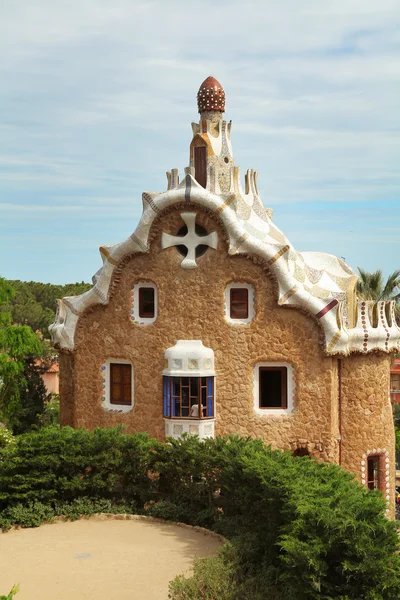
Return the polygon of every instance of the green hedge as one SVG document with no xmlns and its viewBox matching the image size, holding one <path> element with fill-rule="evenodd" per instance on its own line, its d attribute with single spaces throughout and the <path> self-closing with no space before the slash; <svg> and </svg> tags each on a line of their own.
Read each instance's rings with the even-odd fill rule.
<svg viewBox="0 0 400 600">
<path fill-rule="evenodd" d="M 223 563 L 233 595 L 220 596 L 217 600 L 272 598 L 282 600 L 342 599 L 397 600 L 400 596 L 400 566 L 398 538 L 394 525 L 384 517 L 385 504 L 379 492 L 369 492 L 352 480 L 352 476 L 336 466 L 316 462 L 307 458 L 293 458 L 289 453 L 273 451 L 259 440 L 230 437 L 201 441 L 194 437 L 162 444 L 144 434 L 128 435 L 118 430 L 75 430 L 67 428 L 46 428 L 36 433 L 18 436 L 14 445 L 0 450 L 0 525 L 6 528 L 12 523 L 35 525 L 58 514 L 72 517 L 93 512 L 132 511 L 207 527 L 223 534 L 231 541 L 230 549 L 209 570 L 215 574 Z M 181 580 L 181 594 L 172 598 L 209 598 L 213 596 L 183 596 Z"/>
</svg>

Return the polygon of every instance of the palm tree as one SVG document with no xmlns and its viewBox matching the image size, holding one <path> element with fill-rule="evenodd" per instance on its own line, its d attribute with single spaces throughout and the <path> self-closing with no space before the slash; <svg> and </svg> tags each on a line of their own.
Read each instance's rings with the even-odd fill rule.
<svg viewBox="0 0 400 600">
<path fill-rule="evenodd" d="M 385 283 L 382 272 L 380 269 L 372 273 L 366 272 L 358 266 L 359 278 L 356 289 L 358 295 L 361 299 L 366 300 L 380 301 L 381 300 L 394 300 L 398 305 L 400 298 L 400 270 L 397 270 L 390 274 Z"/>
</svg>

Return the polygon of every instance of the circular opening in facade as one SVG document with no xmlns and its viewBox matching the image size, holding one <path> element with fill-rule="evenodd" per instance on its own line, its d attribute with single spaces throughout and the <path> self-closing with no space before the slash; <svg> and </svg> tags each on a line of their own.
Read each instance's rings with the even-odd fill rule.
<svg viewBox="0 0 400 600">
<path fill-rule="evenodd" d="M 225 157 L 224 160 L 225 163 L 228 163 L 229 162 L 229 158 L 227 157 Z"/>
</svg>

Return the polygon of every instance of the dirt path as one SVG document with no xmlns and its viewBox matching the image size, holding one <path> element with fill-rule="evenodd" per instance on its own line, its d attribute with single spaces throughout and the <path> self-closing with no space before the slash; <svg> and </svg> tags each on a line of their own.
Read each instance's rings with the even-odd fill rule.
<svg viewBox="0 0 400 600">
<path fill-rule="evenodd" d="M 165 523 L 156 523 L 143 521 L 95 520 L 82 520 L 74 522 L 67 522 L 44 525 L 35 529 L 14 530 L 0 536 L 0 595 L 8 593 L 14 583 L 20 583 L 20 591 L 14 600 L 168 600 L 168 583 L 176 574 L 187 572 L 191 567 L 195 556 L 202 557 L 215 553 L 221 541 L 197 531 Z"/>
</svg>

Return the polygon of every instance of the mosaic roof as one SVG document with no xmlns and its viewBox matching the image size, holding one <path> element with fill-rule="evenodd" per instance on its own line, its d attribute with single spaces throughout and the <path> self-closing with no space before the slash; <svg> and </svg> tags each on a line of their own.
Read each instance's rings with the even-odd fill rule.
<svg viewBox="0 0 400 600">
<path fill-rule="evenodd" d="M 296 250 L 284 234 L 272 221 L 272 210 L 263 206 L 257 183 L 257 172 L 250 168 L 246 173 L 244 190 L 241 185 L 239 167 L 234 165 L 230 136 L 231 124 L 224 121 L 217 111 L 223 111 L 225 95 L 221 85 L 211 76 L 202 83 L 199 92 L 199 109 L 206 117 L 192 124 L 193 134 L 190 163 L 181 182 L 176 168 L 167 173 L 168 190 L 160 193 L 146 192 L 142 195 L 143 213 L 135 232 L 125 241 L 114 246 L 100 247 L 103 265 L 93 278 L 94 287 L 81 296 L 65 298 L 59 302 L 59 308 L 55 323 L 50 328 L 54 344 L 63 349 L 73 350 L 76 324 L 85 309 L 94 304 L 107 304 L 114 271 L 120 261 L 131 254 L 149 252 L 149 232 L 155 219 L 167 208 L 188 201 L 203 208 L 219 217 L 229 237 L 229 254 L 254 257 L 264 264 L 278 286 L 277 301 L 279 305 L 300 309 L 308 313 L 323 328 L 325 353 L 346 355 L 352 352 L 366 353 L 377 350 L 388 352 L 400 349 L 400 329 L 395 321 L 394 302 L 356 302 L 355 291 L 357 275 L 341 258 L 321 252 L 301 252 Z M 193 154 L 194 142 L 199 139 L 207 148 L 207 165 L 206 188 L 196 181 Z M 213 94 L 207 96 L 207 91 L 213 90 Z"/>
<path fill-rule="evenodd" d="M 225 93 L 221 84 L 213 77 L 209 76 L 201 84 L 197 94 L 198 110 L 199 113 L 214 110 L 224 112 L 225 110 Z"/>
</svg>

